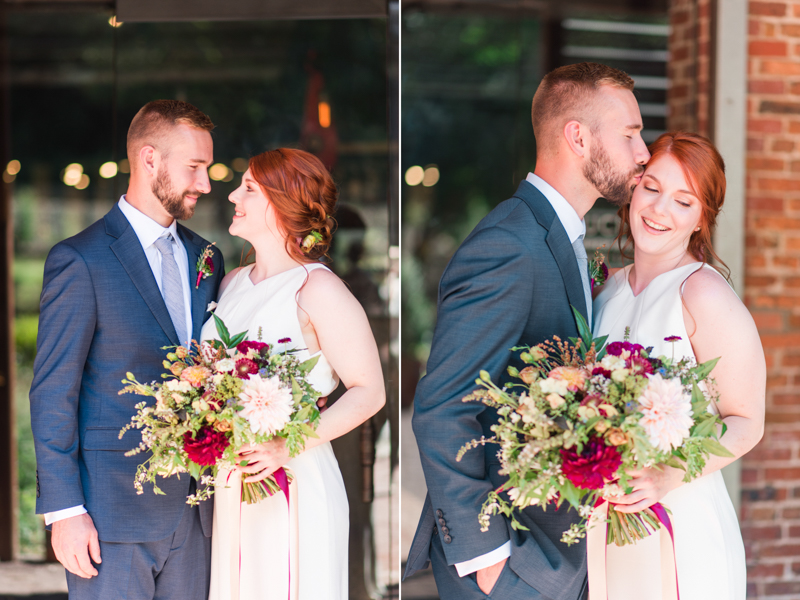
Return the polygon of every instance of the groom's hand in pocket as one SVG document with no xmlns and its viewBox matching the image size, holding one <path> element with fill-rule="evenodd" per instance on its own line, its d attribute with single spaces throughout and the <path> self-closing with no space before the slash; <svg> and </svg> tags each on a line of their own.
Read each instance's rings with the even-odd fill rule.
<svg viewBox="0 0 800 600">
<path fill-rule="evenodd" d="M 488 595 L 494 587 L 508 559 L 507 558 L 489 567 L 483 569 L 479 569 L 476 573 L 477 584 L 483 593 Z"/>
<path fill-rule="evenodd" d="M 52 545 L 57 559 L 68 571 L 82 578 L 89 579 L 99 574 L 92 562 L 101 563 L 100 549 L 98 535 L 91 518 L 88 513 L 78 515 L 54 522 L 52 526 Z"/>
</svg>

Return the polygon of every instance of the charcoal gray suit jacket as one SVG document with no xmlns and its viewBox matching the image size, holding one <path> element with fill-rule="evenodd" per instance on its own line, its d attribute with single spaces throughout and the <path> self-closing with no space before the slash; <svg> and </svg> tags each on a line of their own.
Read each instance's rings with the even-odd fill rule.
<svg viewBox="0 0 800 600">
<path fill-rule="evenodd" d="M 149 454 L 126 457 L 125 452 L 137 446 L 142 438 L 137 430 L 130 431 L 120 440 L 117 435 L 135 412 L 134 406 L 146 398 L 130 394 L 118 395 L 127 372 L 133 372 L 140 382 L 160 381 L 166 351 L 161 347 L 178 345 L 178 337 L 139 239 L 116 203 L 107 215 L 77 235 L 54 246 L 46 260 L 33 382 L 30 397 L 38 476 L 37 513 L 47 513 L 83 504 L 92 518 L 101 540 L 109 542 L 146 542 L 160 540 L 174 532 L 182 516 L 191 478 L 186 474 L 161 480 L 158 485 L 166 495 L 155 495 L 147 484 L 143 495 L 137 495 L 133 485 L 136 468 Z M 221 252 L 213 253 L 214 272 L 195 289 L 198 259 L 208 242 L 179 224 L 176 228 L 188 254 L 193 338 L 198 340 L 201 327 L 209 315 L 205 308 L 216 298 L 219 283 L 225 272 Z M 201 503 L 201 518 L 205 535 L 211 535 L 211 502 Z"/>
<path fill-rule="evenodd" d="M 429 492 L 408 559 L 406 576 L 428 565 L 431 537 L 438 534 L 449 566 L 472 559 L 496 549 L 510 539 L 513 547 L 508 565 L 516 575 L 546 598 L 570 600 L 578 599 L 586 579 L 586 556 L 584 543 L 569 547 L 559 541 L 562 533 L 577 517 L 574 510 L 532 507 L 524 510 L 518 517 L 531 531 L 514 531 L 505 517 L 493 516 L 488 532 L 480 532 L 478 516 L 489 491 L 501 486 L 505 478 L 500 475 L 496 444 L 468 451 L 460 462 L 455 462 L 458 451 L 467 441 L 493 435 L 489 428 L 497 421 L 497 412 L 477 402 L 462 402 L 462 398 L 476 388 L 474 381 L 482 368 L 490 373 L 493 381 L 507 381 L 507 365 L 524 366 L 510 349 L 518 345 L 534 345 L 557 334 L 563 339 L 578 336 L 572 305 L 586 317 L 585 298 L 575 253 L 563 227 L 549 201 L 532 184 L 523 180 L 514 196 L 491 211 L 467 237 L 447 266 L 440 283 L 437 321 L 426 373 L 416 391 L 413 424 Z"/>
</svg>

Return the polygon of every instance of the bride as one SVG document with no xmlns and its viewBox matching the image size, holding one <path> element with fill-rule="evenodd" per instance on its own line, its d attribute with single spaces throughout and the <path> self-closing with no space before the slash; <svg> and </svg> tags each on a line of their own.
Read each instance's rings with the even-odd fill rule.
<svg viewBox="0 0 800 600">
<path fill-rule="evenodd" d="M 699 363 L 721 356 L 712 374 L 720 400 L 709 408 L 721 414 L 728 429 L 720 441 L 736 458 L 710 457 L 702 476 L 688 484 L 682 482 L 683 471 L 663 465 L 633 472 L 630 494 L 612 500 L 620 512 L 637 512 L 659 501 L 671 510 L 681 600 L 744 600 L 746 593 L 745 554 L 737 518 L 719 470 L 752 449 L 763 434 L 766 375 L 765 359 L 754 320 L 718 269 L 707 264 L 711 257 L 717 258 L 710 242 L 725 193 L 724 165 L 721 156 L 708 140 L 692 133 L 665 133 L 650 146 L 651 159 L 629 205 L 621 207 L 621 238 L 634 248 L 634 263 L 614 273 L 594 301 L 596 335 L 610 335 L 609 340 L 621 340 L 628 325 L 632 341 L 654 347 L 653 355 L 694 356 Z M 633 546 L 607 547 L 608 591 L 609 600 L 661 600 L 660 535 L 653 535 Z M 664 338 L 679 335 L 674 348 Z"/>
<path fill-rule="evenodd" d="M 240 186 L 229 197 L 236 209 L 229 232 L 248 241 L 255 251 L 255 263 L 231 271 L 221 283 L 219 303 L 215 311 L 232 333 L 249 331 L 248 339 L 255 339 L 260 330 L 262 340 L 281 349 L 303 349 L 297 356 L 302 360 L 319 354 L 319 360 L 310 375 L 310 381 L 323 396 L 333 391 L 341 378 L 348 391 L 321 416 L 316 439 L 308 438 L 304 452 L 290 460 L 282 438 L 242 451 L 247 465 L 219 475 L 216 484 L 212 544 L 211 600 L 255 600 L 268 598 L 298 600 L 345 600 L 348 595 L 348 504 L 341 473 L 329 442 L 355 428 L 376 413 L 386 401 L 378 350 L 363 309 L 339 278 L 320 262 L 331 242 L 337 190 L 329 173 L 318 159 L 305 151 L 278 148 L 252 158 Z M 295 474 L 288 499 L 280 493 L 252 505 L 239 502 L 241 481 L 260 481 L 284 465 Z M 201 340 L 217 337 L 212 319 L 203 326 Z"/>
</svg>

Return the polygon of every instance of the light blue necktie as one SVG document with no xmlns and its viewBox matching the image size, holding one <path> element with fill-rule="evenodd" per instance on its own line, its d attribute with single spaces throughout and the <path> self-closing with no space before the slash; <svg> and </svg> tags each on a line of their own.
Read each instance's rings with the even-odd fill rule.
<svg viewBox="0 0 800 600">
<path fill-rule="evenodd" d="M 182 281 L 177 263 L 175 259 L 171 240 L 173 239 L 171 233 L 167 232 L 153 243 L 162 255 L 161 265 L 162 269 L 162 294 L 180 342 L 185 345 L 188 341 L 186 329 L 186 319 Z"/>
<path fill-rule="evenodd" d="M 572 244 L 576 257 L 582 281 L 587 308 L 587 320 L 590 327 L 592 326 L 592 300 L 591 285 L 589 279 L 588 258 L 583 241 L 585 236 L 580 235 Z"/>
</svg>

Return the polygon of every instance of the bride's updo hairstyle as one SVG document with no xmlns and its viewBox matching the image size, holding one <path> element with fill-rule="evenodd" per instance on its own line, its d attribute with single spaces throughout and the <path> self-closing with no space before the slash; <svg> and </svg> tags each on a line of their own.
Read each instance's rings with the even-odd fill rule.
<svg viewBox="0 0 800 600">
<path fill-rule="evenodd" d="M 317 157 L 303 150 L 281 148 L 262 153 L 250 159 L 249 166 L 252 177 L 261 187 L 275 211 L 279 225 L 286 238 L 286 249 L 292 257 L 303 263 L 314 262 L 327 255 L 335 228 L 334 214 L 338 195 L 337 189 L 329 172 Z M 306 249 L 302 248 L 303 241 L 315 231 L 318 235 L 312 247 Z"/>
<path fill-rule="evenodd" d="M 698 261 L 708 263 L 713 259 L 725 276 L 729 277 L 730 270 L 714 251 L 712 244 L 712 238 L 716 225 L 716 219 L 723 205 L 726 191 L 725 166 L 722 157 L 712 143 L 703 136 L 693 133 L 679 131 L 663 133 L 649 147 L 651 163 L 664 155 L 671 155 L 682 168 L 690 189 L 699 200 L 701 208 L 701 216 L 698 225 L 700 229 L 692 233 L 688 246 L 688 252 Z M 634 246 L 630 223 L 630 203 L 619 208 L 618 212 L 621 222 L 617 241 L 623 258 L 632 258 L 631 251 Z"/>
</svg>

